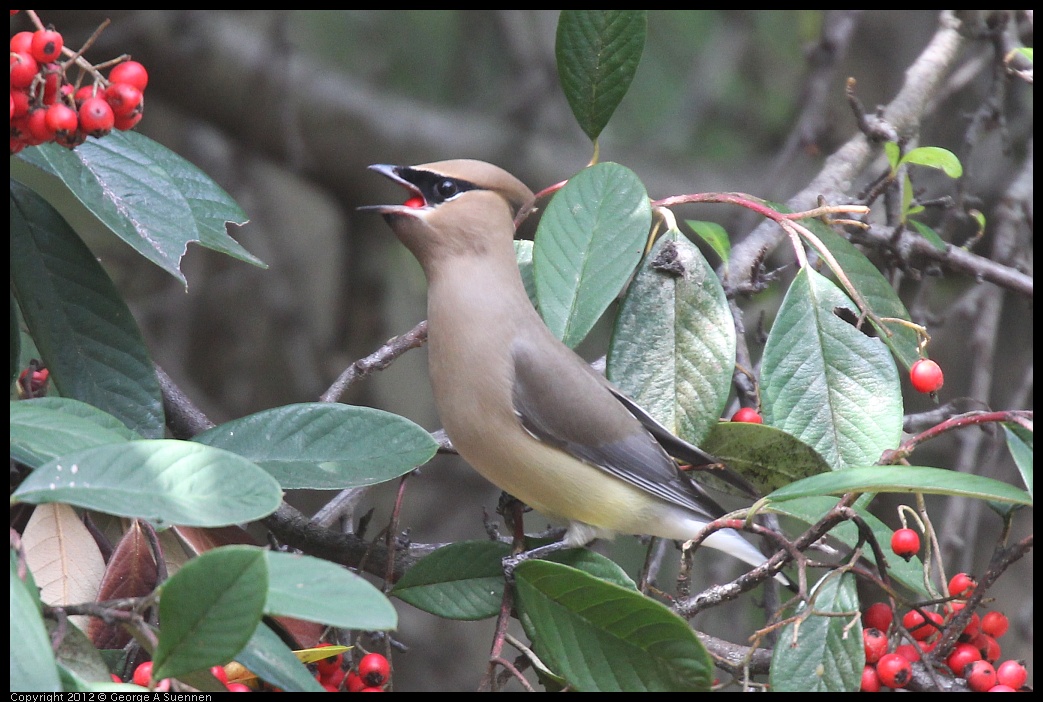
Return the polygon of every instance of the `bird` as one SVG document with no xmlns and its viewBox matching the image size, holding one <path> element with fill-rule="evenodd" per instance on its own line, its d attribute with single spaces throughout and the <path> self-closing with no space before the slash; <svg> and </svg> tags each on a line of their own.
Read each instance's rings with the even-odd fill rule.
<svg viewBox="0 0 1043 702">
<path fill-rule="evenodd" d="M 429 377 L 440 422 L 459 455 L 490 482 L 548 518 L 569 524 L 559 546 L 576 547 L 621 533 L 688 541 L 725 512 L 676 462 L 671 454 L 697 467 L 720 464 L 716 458 L 670 433 L 550 331 L 529 299 L 518 268 L 513 244 L 516 214 L 534 203 L 535 195 L 522 181 L 499 167 L 480 160 L 456 159 L 410 166 L 375 164 L 370 169 L 403 187 L 409 195 L 403 204 L 366 206 L 358 209 L 381 214 L 402 244 L 418 259 L 427 280 Z M 702 543 L 758 567 L 767 558 L 734 529 L 723 529 L 710 534 Z"/>
</svg>

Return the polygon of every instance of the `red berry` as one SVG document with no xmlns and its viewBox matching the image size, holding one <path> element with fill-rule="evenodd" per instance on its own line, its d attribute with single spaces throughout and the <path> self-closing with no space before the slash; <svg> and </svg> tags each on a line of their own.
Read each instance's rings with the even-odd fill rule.
<svg viewBox="0 0 1043 702">
<path fill-rule="evenodd" d="M 151 677 L 152 665 L 152 661 L 147 661 L 140 664 L 133 673 L 132 682 L 140 686 L 147 687 Z"/>
<path fill-rule="evenodd" d="M 1001 684 L 997 684 L 997 685 L 989 689 L 988 692 L 1017 692 L 1017 690 L 1011 687 Z"/>
<path fill-rule="evenodd" d="M 995 670 L 991 663 L 983 660 L 971 662 L 964 671 L 963 675 L 966 679 L 970 688 L 974 691 L 979 692 L 985 692 L 989 690 L 997 684 L 997 675 Z"/>
<path fill-rule="evenodd" d="M 361 677 L 354 671 L 350 671 L 346 674 L 345 681 L 345 688 L 350 692 L 358 692 L 367 686 Z"/>
<path fill-rule="evenodd" d="M 387 659 L 382 655 L 378 653 L 371 653 L 366 655 L 359 661 L 358 668 L 359 675 L 365 684 L 369 687 L 378 687 L 386 683 L 390 675 L 390 665 Z"/>
<path fill-rule="evenodd" d="M 253 692 L 253 690 L 248 686 L 242 683 L 238 682 L 233 682 L 225 684 L 226 690 L 230 692 Z"/>
<path fill-rule="evenodd" d="M 20 31 L 10 38 L 10 51 L 31 54 L 31 50 L 34 33 L 29 31 Z"/>
<path fill-rule="evenodd" d="M 425 206 L 425 202 L 423 198 L 419 197 L 412 197 L 404 201 L 403 206 L 411 208 L 421 208 Z"/>
<path fill-rule="evenodd" d="M 1009 630 L 1009 620 L 1002 612 L 996 611 L 991 611 L 982 616 L 980 628 L 982 633 L 997 639 L 1003 636 Z"/>
<path fill-rule="evenodd" d="M 742 407 L 732 417 L 731 421 L 736 422 L 740 422 L 762 424 L 763 420 L 760 414 L 755 409 L 747 407 Z"/>
<path fill-rule="evenodd" d="M 894 532 L 891 542 L 892 549 L 894 553 L 908 561 L 920 551 L 920 538 L 915 530 L 908 528 L 902 528 Z"/>
<path fill-rule="evenodd" d="M 78 127 L 78 113 L 63 103 L 56 103 L 47 108 L 46 119 L 47 126 L 55 133 L 61 132 L 66 134 L 75 132 Z"/>
<path fill-rule="evenodd" d="M 41 107 L 33 110 L 29 113 L 27 124 L 29 133 L 34 144 L 41 144 L 53 140 L 56 132 L 50 128 L 47 123 L 46 117 L 48 110 Z"/>
<path fill-rule="evenodd" d="M 102 97 L 94 97 L 85 100 L 79 111 L 80 125 L 83 131 L 91 136 L 102 137 L 108 134 L 114 126 L 114 115 L 112 109 Z"/>
<path fill-rule="evenodd" d="M 1001 654 L 1001 647 L 994 637 L 983 633 L 977 636 L 970 642 L 978 648 L 981 653 L 984 660 L 991 662 L 996 662 L 999 658 Z"/>
<path fill-rule="evenodd" d="M 868 664 L 874 664 L 878 662 L 883 655 L 887 653 L 889 644 L 887 636 L 880 630 L 876 628 L 868 628 L 863 630 L 863 635 L 865 655 L 865 662 Z"/>
<path fill-rule="evenodd" d="M 227 685 L 229 681 L 227 674 L 224 667 L 220 665 L 216 665 L 210 668 L 211 674 L 220 682 L 224 685 Z"/>
<path fill-rule="evenodd" d="M 21 52 L 12 52 L 10 55 L 10 88 L 25 88 L 29 87 L 38 72 L 38 63 L 29 53 Z"/>
<path fill-rule="evenodd" d="M 38 62 L 45 63 L 49 63 L 55 61 L 59 56 L 64 45 L 63 36 L 58 32 L 51 29 L 37 30 L 33 35 L 31 46 L 31 52 L 33 56 Z"/>
<path fill-rule="evenodd" d="M 881 683 L 889 688 L 901 688 L 908 684 L 912 677 L 911 663 L 898 653 L 885 654 L 876 665 L 878 675 Z"/>
<path fill-rule="evenodd" d="M 12 119 L 28 114 L 29 108 L 29 98 L 28 93 L 24 90 L 11 88 L 12 113 L 11 116 Z"/>
<path fill-rule="evenodd" d="M 910 372 L 910 379 L 913 386 L 918 392 L 925 393 L 933 393 L 942 388 L 944 381 L 944 377 L 940 366 L 935 362 L 929 359 L 920 359 L 912 365 Z"/>
<path fill-rule="evenodd" d="M 362 688 L 359 692 L 384 692 L 383 688 L 373 686 L 369 687 Z"/>
<path fill-rule="evenodd" d="M 958 676 L 962 674 L 967 665 L 977 660 L 981 660 L 981 655 L 976 647 L 968 643 L 958 643 L 946 660 L 946 663 L 953 673 Z"/>
<path fill-rule="evenodd" d="M 321 659 L 316 662 L 319 675 L 324 678 L 328 678 L 336 672 L 340 671 L 343 658 L 341 654 L 337 654 L 327 658 Z M 317 647 L 327 647 L 333 645 L 329 643 L 320 643 Z"/>
<path fill-rule="evenodd" d="M 871 665 L 865 665 L 862 674 L 860 692 L 879 692 L 881 688 L 880 680 L 875 666 Z"/>
<path fill-rule="evenodd" d="M 1024 686 L 1027 681 L 1027 671 L 1023 663 L 1013 659 L 1002 662 L 996 669 L 997 681 L 999 685 L 1005 685 L 1017 690 Z"/>
<path fill-rule="evenodd" d="M 912 663 L 921 660 L 921 654 L 920 650 L 916 645 L 910 644 L 902 644 L 896 648 L 895 653 L 901 655 Z"/>
<path fill-rule="evenodd" d="M 125 83 L 134 86 L 140 91 L 144 91 L 148 82 L 148 75 L 147 71 L 143 65 L 136 61 L 127 61 L 114 66 L 109 74 L 109 81 L 115 83 Z"/>
<path fill-rule="evenodd" d="M 114 122 L 114 128 L 121 131 L 126 131 L 133 128 L 135 126 L 140 122 L 143 116 L 143 112 L 139 110 L 128 115 L 122 116 L 116 116 Z"/>
<path fill-rule="evenodd" d="M 888 604 L 881 602 L 876 602 L 868 607 L 862 615 L 862 619 L 864 627 L 870 627 L 878 629 L 883 632 L 887 632 L 893 620 L 893 612 L 891 608 Z"/>
<path fill-rule="evenodd" d="M 116 117 L 129 116 L 142 105 L 142 92 L 134 86 L 126 83 L 113 82 L 105 91 L 104 96 Z"/>
<path fill-rule="evenodd" d="M 961 572 L 954 575 L 950 580 L 948 584 L 949 594 L 954 597 L 968 598 L 972 595 L 977 582 L 969 575 Z"/>
<path fill-rule="evenodd" d="M 943 620 L 942 616 L 932 612 L 928 612 L 927 616 L 930 620 L 925 619 L 917 610 L 911 610 L 903 616 L 902 624 L 917 641 L 922 641 L 934 635 L 938 630 L 937 624 L 941 624 Z"/>
</svg>

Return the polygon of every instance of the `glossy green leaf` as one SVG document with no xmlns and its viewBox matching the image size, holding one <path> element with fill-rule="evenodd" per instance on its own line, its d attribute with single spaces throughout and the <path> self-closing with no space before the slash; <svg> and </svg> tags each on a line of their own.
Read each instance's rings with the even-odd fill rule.
<svg viewBox="0 0 1043 702">
<path fill-rule="evenodd" d="M 41 616 L 34 583 L 25 583 L 18 575 L 19 566 L 15 553 L 11 550 L 10 561 L 10 673 L 9 688 L 10 692 L 60 692 L 62 688 L 58 675 L 54 653 Z"/>
<path fill-rule="evenodd" d="M 730 238 L 726 230 L 716 222 L 693 220 L 686 220 L 686 224 L 708 245 L 714 250 L 723 262 L 727 263 L 730 258 Z"/>
<path fill-rule="evenodd" d="M 719 279 L 696 247 L 674 229 L 661 236 L 642 263 L 627 292 L 619 311 L 607 359 L 606 375 L 670 431 L 692 443 L 699 444 L 717 422 L 729 395 L 735 362 L 735 326 Z"/>
<path fill-rule="evenodd" d="M 489 541 L 472 541 L 452 544 L 440 548 L 424 558 L 407 571 L 392 589 L 391 594 L 419 609 L 444 618 L 460 620 L 475 620 L 497 616 L 502 603 L 504 580 L 502 561 L 511 551 L 506 544 Z"/>
<path fill-rule="evenodd" d="M 608 583 L 570 567 L 545 561 L 528 561 L 520 564 L 515 571 L 519 612 L 540 658 L 550 669 L 559 674 L 577 691 L 708 691 L 713 675 L 712 660 L 688 623 L 664 606 L 632 590 Z"/>
<path fill-rule="evenodd" d="M 769 426 L 742 422 L 717 422 L 700 446 L 751 482 L 760 494 L 764 494 L 802 478 L 830 471 L 830 466 L 814 449 L 784 431 Z M 737 494 L 736 489 L 724 482 L 713 478 L 711 471 L 697 473 L 697 479 L 725 492 Z"/>
<path fill-rule="evenodd" d="M 856 577 L 848 572 L 838 577 L 836 572 L 825 575 L 813 589 L 813 604 L 802 603 L 798 616 L 808 607 L 813 607 L 813 613 L 783 627 L 774 646 L 769 680 L 772 692 L 855 692 L 859 690 L 865 659 L 863 638 L 857 612 L 859 608 Z"/>
<path fill-rule="evenodd" d="M 334 563 L 307 555 L 265 551 L 268 561 L 269 587 L 265 613 L 318 622 L 336 627 L 370 631 L 395 629 L 397 625 L 397 613 L 387 597 L 365 579 Z"/>
<path fill-rule="evenodd" d="M 945 251 L 948 245 L 931 227 L 919 221 L 911 219 L 907 222 L 914 227 L 918 233 L 936 248 L 941 251 Z"/>
<path fill-rule="evenodd" d="M 153 675 L 155 679 L 172 677 L 226 663 L 242 650 L 250 639 L 261 620 L 268 592 L 267 558 L 263 549 L 244 546 L 225 546 L 208 551 L 186 563 L 161 587 L 159 608 L 160 628 L 159 638 L 153 657 Z"/>
<path fill-rule="evenodd" d="M 143 518 L 159 526 L 175 525 L 217 527 L 256 520 L 273 512 L 281 501 L 281 491 L 276 481 L 253 463 L 233 453 L 191 442 L 171 440 L 143 440 L 86 449 L 56 459 L 34 470 L 13 494 L 13 500 L 34 503 L 61 502 L 120 516 Z"/>
<path fill-rule="evenodd" d="M 900 382 L 895 362 L 881 340 L 867 336 L 835 314 L 837 308 L 853 309 L 854 305 L 836 286 L 820 274 L 805 267 L 798 274 L 788 290 L 769 334 L 762 359 L 761 394 L 765 423 L 788 432 L 813 448 L 835 469 L 875 463 L 884 450 L 896 448 L 901 438 L 903 413 Z"/>
<path fill-rule="evenodd" d="M 534 240 L 533 269 L 540 313 L 552 332 L 570 346 L 575 346 L 583 339 L 608 307 L 616 298 L 640 261 L 651 223 L 651 207 L 643 185 L 632 171 L 616 163 L 603 163 L 585 169 L 576 175 L 555 194 L 542 217 Z"/>
<path fill-rule="evenodd" d="M 570 106 L 580 126 L 591 140 L 596 140 L 625 95 L 636 72 L 643 50 L 647 28 L 646 10 L 563 10 L 559 18 L 555 50 L 559 79 Z"/>
<path fill-rule="evenodd" d="M 31 190 L 12 181 L 10 221 L 12 287 L 27 326 L 60 393 L 95 406 L 119 418 L 127 426 L 148 438 L 162 437 L 165 428 L 161 394 L 155 370 L 133 316 L 97 259 L 53 208 Z"/>
<path fill-rule="evenodd" d="M 922 493 L 961 496 L 1013 504 L 1032 505 L 1032 497 L 1026 492 L 1006 483 L 982 476 L 932 467 L 908 466 L 860 466 L 837 472 L 809 477 L 775 491 L 764 498 L 769 502 L 773 502 L 814 495 L 840 495 L 850 492 Z"/>
<path fill-rule="evenodd" d="M 301 662 L 273 630 L 262 621 L 246 645 L 233 659 L 259 678 L 278 688 L 288 692 L 300 691 L 307 692 L 326 692 L 318 682 L 315 675 Z"/>
<path fill-rule="evenodd" d="M 885 154 L 889 163 L 892 172 L 897 171 L 901 156 L 901 150 L 897 143 L 893 142 L 885 142 L 883 146 Z"/>
<path fill-rule="evenodd" d="M 514 243 L 516 257 L 525 290 L 530 300 L 535 307 L 537 300 L 535 284 L 533 273 L 532 259 L 533 253 L 533 242 L 528 240 L 515 240 Z"/>
<path fill-rule="evenodd" d="M 35 468 L 63 455 L 92 447 L 135 440 L 141 437 L 110 415 L 90 405 L 72 399 L 56 397 L 46 397 L 27 400 L 10 402 L 10 457 L 30 467 Z"/>
<path fill-rule="evenodd" d="M 22 152 L 19 157 L 58 177 L 91 213 L 135 250 L 185 284 L 179 265 L 189 243 L 194 242 L 263 268 L 263 263 L 249 253 L 227 234 L 226 224 L 245 224 L 246 215 L 230 196 L 202 171 L 170 150 L 136 132 L 114 132 L 102 140 L 91 139 L 72 151 L 50 143 Z"/>
<path fill-rule="evenodd" d="M 233 452 L 251 460 L 274 476 L 283 488 L 339 489 L 377 484 L 397 477 L 428 461 L 437 452 L 437 444 L 428 432 L 404 417 L 373 408 L 327 403 L 302 403 L 265 410 L 218 426 L 194 437 L 193 441 Z"/>
<path fill-rule="evenodd" d="M 832 228 L 817 220 L 802 221 L 828 249 L 852 284 L 875 315 L 881 318 L 892 318 L 910 321 L 910 314 L 891 283 L 869 259 L 866 255 Z M 919 337 L 913 329 L 898 322 L 885 322 L 880 325 L 870 319 L 862 324 L 872 324 L 879 337 L 907 369 L 919 358 L 918 347 Z M 859 312 L 857 307 L 852 307 L 851 311 L 856 317 Z"/>
<path fill-rule="evenodd" d="M 1008 447 L 1030 495 L 1033 493 L 1034 476 L 1033 465 L 1033 433 L 1021 426 L 1011 423 L 1002 424 L 1004 430 Z"/>
<path fill-rule="evenodd" d="M 950 151 L 941 147 L 923 146 L 911 150 L 902 157 L 902 163 L 924 166 L 941 170 L 949 177 L 955 179 L 962 176 L 962 165 L 956 155 Z"/>
</svg>

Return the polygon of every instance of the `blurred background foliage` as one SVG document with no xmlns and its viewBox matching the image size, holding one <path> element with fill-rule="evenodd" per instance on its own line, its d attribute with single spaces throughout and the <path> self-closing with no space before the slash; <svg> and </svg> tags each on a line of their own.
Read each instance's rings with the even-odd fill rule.
<svg viewBox="0 0 1043 702">
<path fill-rule="evenodd" d="M 557 10 L 176 11 L 39 10 L 40 17 L 62 29 L 68 46 L 78 46 L 106 17 L 113 21 L 87 55 L 96 62 L 127 52 L 150 69 L 147 110 L 138 130 L 174 150 L 214 177 L 245 209 L 252 221 L 231 234 L 271 266 L 267 272 L 195 247 L 185 258 L 188 291 L 111 237 L 83 232 L 133 308 L 156 360 L 216 423 L 279 404 L 315 400 L 345 367 L 424 318 L 424 283 L 418 267 L 378 217 L 358 215 L 354 208 L 400 198 L 402 193 L 365 169 L 371 163 L 412 164 L 463 156 L 491 161 L 517 174 L 536 191 L 568 177 L 588 163 L 592 147 L 573 119 L 558 83 L 554 51 Z M 639 174 L 653 199 L 685 193 L 738 190 L 782 202 L 806 185 L 833 151 L 858 131 L 843 91 L 848 76 L 857 78 L 857 94 L 868 110 L 893 98 L 911 61 L 922 52 L 938 23 L 937 11 L 658 11 L 649 11 L 645 54 L 629 93 L 601 137 L 601 160 L 621 162 Z M 952 149 L 964 160 L 979 209 L 989 215 L 1017 172 L 1032 155 L 1032 85 L 1015 84 L 999 106 L 1005 130 L 987 133 L 970 151 L 965 146 L 967 122 L 991 88 L 987 52 L 973 46 L 922 127 L 920 143 Z M 453 459 L 439 457 L 409 485 L 402 522 L 419 542 L 483 537 L 481 508 L 493 509 L 498 492 Z M 493 623 L 461 624 L 403 613 L 401 640 L 422 654 L 395 660 L 398 689 L 475 689 Z M 946 367 L 946 396 L 970 395 L 975 351 L 967 348 L 966 324 L 945 325 L 944 310 L 976 283 L 964 276 L 906 282 L 913 319 L 927 322 L 935 339 L 930 352 Z M 1032 300 L 1008 295 L 987 401 L 995 408 L 1031 408 Z M 391 409 L 433 430 L 439 427 L 429 399 L 424 352 L 419 350 L 354 387 L 345 401 Z M 759 222 L 729 207 L 683 207 L 679 218 L 713 219 L 738 239 Z M 757 336 L 757 308 L 772 316 L 783 287 L 778 286 L 740 302 L 747 310 L 748 335 Z M 713 611 L 727 634 L 750 607 L 740 601 Z M 951 457 L 927 447 L 918 463 L 946 466 Z M 373 497 L 379 526 L 392 498 L 378 490 Z M 631 538 L 616 545 L 638 564 L 642 553 Z M 927 399 L 909 398 L 908 411 L 929 409 Z M 1031 608 L 1020 636 L 1031 643 Z"/>
</svg>

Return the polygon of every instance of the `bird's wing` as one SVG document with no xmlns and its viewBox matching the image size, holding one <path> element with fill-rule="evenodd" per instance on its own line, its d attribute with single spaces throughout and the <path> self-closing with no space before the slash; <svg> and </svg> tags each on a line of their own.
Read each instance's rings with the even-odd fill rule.
<svg viewBox="0 0 1043 702">
<path fill-rule="evenodd" d="M 726 512 L 680 469 L 648 429 L 631 412 L 632 402 L 624 403 L 613 392 L 610 385 L 567 347 L 554 347 L 559 357 L 553 362 L 547 358 L 547 345 L 537 351 L 534 344 L 519 339 L 512 346 L 515 374 L 513 390 L 514 409 L 523 426 L 532 436 L 651 494 L 710 518 L 720 517 Z M 695 448 L 705 458 L 713 458 Z M 669 434 L 661 425 L 657 425 L 662 432 Z"/>
<path fill-rule="evenodd" d="M 606 383 L 611 393 L 648 431 L 660 446 L 671 456 L 689 465 L 694 469 L 702 469 L 753 497 L 760 497 L 759 493 L 751 483 L 734 471 L 729 469 L 717 458 L 707 453 L 698 447 L 674 435 L 640 406 L 614 386 Z"/>
</svg>

